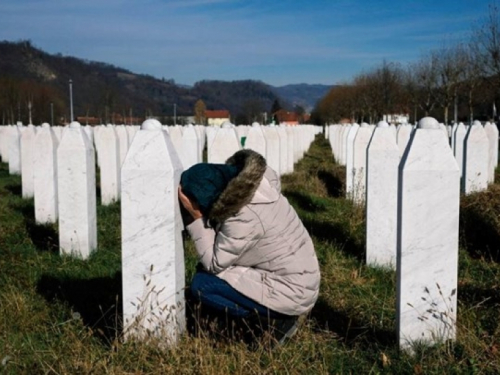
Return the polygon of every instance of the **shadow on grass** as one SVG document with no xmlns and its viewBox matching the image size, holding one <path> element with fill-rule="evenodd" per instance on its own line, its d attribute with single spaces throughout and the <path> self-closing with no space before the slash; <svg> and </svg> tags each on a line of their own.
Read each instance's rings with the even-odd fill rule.
<svg viewBox="0 0 500 375">
<path fill-rule="evenodd" d="M 466 307 L 474 308 L 477 312 L 477 321 L 481 327 L 483 329 L 489 333 L 487 334 L 494 335 L 497 331 L 500 324 L 498 318 L 498 307 L 500 304 L 500 288 L 482 288 L 467 284 L 459 287 L 458 296 L 459 301 Z"/>
<path fill-rule="evenodd" d="M 355 257 L 360 261 L 364 261 L 366 257 L 364 242 L 360 241 L 356 241 L 353 237 L 353 235 L 346 230 L 345 225 L 335 223 L 335 224 L 317 220 L 306 217 L 302 217 L 302 221 L 311 236 L 313 236 L 320 240 L 337 243 L 342 249 L 346 253 Z"/>
<path fill-rule="evenodd" d="M 327 190 L 329 196 L 336 197 L 344 197 L 345 193 L 345 177 L 343 181 L 342 178 L 333 173 L 322 170 L 319 170 L 317 174 L 318 178 L 324 183 Z"/>
<path fill-rule="evenodd" d="M 35 248 L 40 251 L 47 251 L 57 253 L 59 250 L 59 236 L 53 224 L 39 224 L 35 221 L 33 200 L 29 201 L 23 201 L 23 204 L 17 204 L 12 207 L 21 213 L 23 217 L 26 230 Z"/>
<path fill-rule="evenodd" d="M 325 203 L 318 199 L 314 199 L 312 196 L 295 191 L 286 191 L 285 193 L 288 199 L 296 203 L 299 208 L 305 211 L 311 212 L 312 213 L 323 212 L 327 210 Z"/>
<path fill-rule="evenodd" d="M 348 345 L 352 345 L 360 343 L 366 347 L 380 346 L 393 348 L 397 343 L 397 338 L 394 330 L 386 330 L 373 327 L 369 324 L 363 322 L 349 316 L 344 312 L 333 309 L 328 303 L 320 297 L 311 312 L 311 316 L 317 323 L 320 329 L 326 329 L 333 332 L 341 338 L 343 342 Z"/>
<path fill-rule="evenodd" d="M 23 196 L 22 195 L 22 188 L 21 184 L 10 184 L 5 186 L 5 189 L 10 192 L 10 193 L 19 197 Z"/>
<path fill-rule="evenodd" d="M 500 233 L 491 217 L 486 216 L 484 212 L 476 207 L 463 209 L 460 215 L 460 228 L 462 240 L 465 242 L 467 249 L 471 256 L 477 258 L 484 258 L 488 260 L 492 260 L 496 262 L 500 262 Z"/>
<path fill-rule="evenodd" d="M 122 281 L 121 272 L 116 272 L 113 277 L 102 277 L 90 279 L 82 279 L 62 277 L 58 277 L 51 275 L 42 275 L 37 284 L 37 292 L 41 295 L 49 302 L 57 300 L 71 307 L 74 313 L 79 313 L 84 324 L 92 329 L 96 336 L 100 338 L 106 344 L 111 344 L 115 338 L 121 334 L 122 330 L 121 324 L 122 308 Z"/>
</svg>

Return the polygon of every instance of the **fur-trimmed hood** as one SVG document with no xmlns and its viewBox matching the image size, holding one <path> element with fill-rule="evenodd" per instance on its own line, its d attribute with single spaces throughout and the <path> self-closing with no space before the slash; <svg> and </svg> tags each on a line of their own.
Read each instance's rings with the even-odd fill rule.
<svg viewBox="0 0 500 375">
<path fill-rule="evenodd" d="M 211 208 L 209 215 L 209 220 L 213 220 L 220 223 L 239 212 L 244 206 L 250 203 L 262 180 L 267 167 L 266 161 L 264 157 L 255 151 L 249 149 L 245 149 L 237 152 L 226 161 L 226 164 L 237 166 L 241 170 L 239 174 L 231 180 Z"/>
</svg>

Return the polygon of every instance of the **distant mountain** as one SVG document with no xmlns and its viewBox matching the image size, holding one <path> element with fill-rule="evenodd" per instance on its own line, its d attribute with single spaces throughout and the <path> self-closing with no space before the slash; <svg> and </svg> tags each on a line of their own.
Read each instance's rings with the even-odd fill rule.
<svg viewBox="0 0 500 375">
<path fill-rule="evenodd" d="M 301 84 L 293 84 L 277 87 L 272 87 L 274 92 L 293 106 L 297 105 L 303 107 L 308 112 L 312 111 L 317 102 L 327 94 L 327 93 L 332 87 L 331 85 L 313 84 L 307 84 L 303 83 Z"/>
<path fill-rule="evenodd" d="M 296 103 L 307 109 L 312 108 L 317 100 L 327 91 L 328 86 L 303 84 L 274 87 L 257 80 L 225 81 L 204 80 L 196 83 L 192 86 L 178 85 L 172 80 L 158 79 L 148 75 L 136 74 L 128 70 L 104 63 L 85 60 L 59 54 L 51 55 L 32 45 L 31 41 L 10 42 L 0 42 L 0 110 L 3 122 L 17 121 L 20 113 L 22 122 L 27 123 L 27 101 L 32 103 L 33 122 L 38 123 L 50 120 L 50 103 L 53 103 L 55 119 L 69 118 L 68 81 L 72 80 L 75 117 L 80 116 L 96 117 L 103 122 L 113 121 L 114 116 L 128 117 L 132 115 L 141 118 L 152 115 L 166 122 L 171 121 L 175 108 L 177 116 L 193 115 L 196 101 L 202 99 L 205 103 L 207 109 L 229 109 L 234 123 L 250 123 L 254 121 L 262 121 L 262 113 L 270 110 L 274 101 L 278 98 L 282 106 L 291 110 Z"/>
</svg>

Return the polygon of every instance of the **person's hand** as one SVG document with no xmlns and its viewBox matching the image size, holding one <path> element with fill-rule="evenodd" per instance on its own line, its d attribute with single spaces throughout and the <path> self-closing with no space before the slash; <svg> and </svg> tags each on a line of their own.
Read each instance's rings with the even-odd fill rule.
<svg viewBox="0 0 500 375">
<path fill-rule="evenodd" d="M 179 186 L 178 191 L 179 200 L 188 213 L 191 215 L 194 220 L 196 220 L 202 217 L 202 214 L 197 203 L 196 202 L 189 199 L 182 191 L 182 190 L 181 186 Z"/>
</svg>

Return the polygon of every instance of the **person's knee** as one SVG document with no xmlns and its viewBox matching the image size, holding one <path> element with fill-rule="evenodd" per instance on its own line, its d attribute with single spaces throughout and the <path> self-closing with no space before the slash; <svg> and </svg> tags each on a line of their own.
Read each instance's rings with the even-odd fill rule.
<svg viewBox="0 0 500 375">
<path fill-rule="evenodd" d="M 191 292 L 195 297 L 199 299 L 199 297 L 205 290 L 208 284 L 208 277 L 207 273 L 203 272 L 196 272 L 194 276 L 191 283 Z"/>
</svg>

